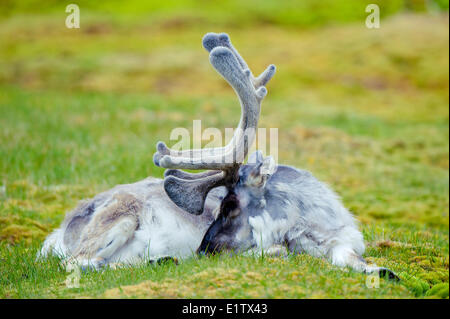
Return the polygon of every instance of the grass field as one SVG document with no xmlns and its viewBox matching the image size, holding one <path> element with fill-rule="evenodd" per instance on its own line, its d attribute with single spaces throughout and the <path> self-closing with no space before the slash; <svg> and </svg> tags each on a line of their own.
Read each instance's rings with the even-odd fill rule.
<svg viewBox="0 0 450 319">
<path fill-rule="evenodd" d="M 0 23 L 0 298 L 190 298 L 449 298 L 449 52 L 448 13 L 399 12 L 393 0 L 379 29 L 366 29 L 364 6 L 361 14 L 339 16 L 331 22 L 319 9 L 311 15 L 284 7 L 274 11 L 269 4 L 255 12 L 235 16 L 223 14 L 212 3 L 212 13 L 172 7 L 158 9 L 152 17 L 116 7 L 104 14 L 94 7 L 84 11 L 81 0 L 81 29 L 68 29 L 64 27 L 65 13 L 57 7 L 37 14 L 19 7 L 5 10 Z M 379 289 L 367 288 L 365 275 L 334 267 L 323 260 L 304 255 L 285 258 L 219 257 L 186 260 L 175 266 L 171 263 L 82 274 L 79 288 L 67 288 L 64 282 L 68 274 L 56 258 L 37 262 L 35 255 L 45 237 L 81 199 L 90 197 L 119 183 L 130 183 L 149 176 L 162 177 L 163 171 L 151 162 L 157 140 L 169 141 L 170 131 L 177 126 L 192 129 L 192 120 L 201 118 L 203 127 L 236 127 L 240 107 L 231 89 L 209 64 L 207 54 L 201 46 L 201 37 L 208 31 L 227 32 L 255 73 L 259 73 L 270 63 L 277 65 L 277 74 L 268 86 L 268 95 L 263 103 L 260 127 L 279 127 L 279 162 L 310 170 L 313 174 L 333 187 L 360 222 L 367 245 L 366 260 L 395 270 L 403 280 L 399 284 L 381 280 Z"/>
</svg>

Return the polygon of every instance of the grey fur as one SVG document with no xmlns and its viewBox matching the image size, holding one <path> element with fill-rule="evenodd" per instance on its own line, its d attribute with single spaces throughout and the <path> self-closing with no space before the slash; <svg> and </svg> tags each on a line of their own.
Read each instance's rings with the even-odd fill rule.
<svg viewBox="0 0 450 319">
<path fill-rule="evenodd" d="M 352 215 L 342 204 L 337 195 L 326 185 L 320 182 L 308 172 L 287 166 L 279 165 L 273 175 L 269 176 L 264 184 L 259 181 L 264 180 L 262 167 L 264 160 L 260 153 L 255 152 L 251 157 L 254 163 L 241 166 L 239 173 L 239 182 L 228 194 L 222 202 L 219 215 L 210 227 L 204 237 L 198 251 L 203 254 L 211 253 L 219 251 L 253 251 L 258 252 L 282 245 L 288 248 L 291 253 L 307 253 L 317 257 L 329 258 L 334 264 L 341 266 L 349 266 L 358 271 L 371 272 L 378 272 L 389 275 L 390 279 L 399 279 L 394 273 L 387 269 L 367 265 L 362 256 L 365 248 L 362 236 Z"/>
</svg>

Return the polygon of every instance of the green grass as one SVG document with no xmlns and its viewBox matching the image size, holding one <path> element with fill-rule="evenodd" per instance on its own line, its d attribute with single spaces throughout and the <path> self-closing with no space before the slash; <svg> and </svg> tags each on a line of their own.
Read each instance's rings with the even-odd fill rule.
<svg viewBox="0 0 450 319">
<path fill-rule="evenodd" d="M 364 27 L 364 12 L 333 17 L 310 10 L 291 10 L 285 5 L 272 12 L 270 4 L 239 15 L 221 12 L 215 3 L 212 11 L 189 11 L 186 6 L 154 8 L 152 15 L 137 5 L 122 9 L 116 2 L 105 15 L 81 1 L 82 27 L 78 30 L 67 30 L 57 6 L 33 15 L 24 8 L 10 7 L 0 22 L 0 212 L 0 298 L 170 297 L 255 298 L 409 298 L 448 297 L 449 261 L 449 176 L 448 14 L 399 14 L 383 18 L 380 30 L 369 30 Z M 336 190 L 360 222 L 367 245 L 366 257 L 369 261 L 392 269 L 400 275 L 402 282 L 394 283 L 382 280 L 378 289 L 368 289 L 364 275 L 333 267 L 323 260 L 304 255 L 285 258 L 221 257 L 185 260 L 179 264 L 150 265 L 82 274 L 80 288 L 66 288 L 64 281 L 68 274 L 55 257 L 45 261 L 35 261 L 35 255 L 46 235 L 62 221 L 65 212 L 74 208 L 80 199 L 90 197 L 119 183 L 129 183 L 149 176 L 162 177 L 163 170 L 154 166 L 151 160 L 157 140 L 169 141 L 170 130 L 176 127 L 192 128 L 192 119 L 202 119 L 202 127 L 233 127 L 237 125 L 239 106 L 233 92 L 209 65 L 206 52 L 201 48 L 201 38 L 206 31 L 227 31 L 256 74 L 270 63 L 277 64 L 278 72 L 267 88 L 269 93 L 263 104 L 260 127 L 279 127 L 279 162 L 309 170 Z M 316 12 L 313 21 L 308 21 L 305 12 Z M 390 13 L 398 11 L 393 3 Z"/>
</svg>

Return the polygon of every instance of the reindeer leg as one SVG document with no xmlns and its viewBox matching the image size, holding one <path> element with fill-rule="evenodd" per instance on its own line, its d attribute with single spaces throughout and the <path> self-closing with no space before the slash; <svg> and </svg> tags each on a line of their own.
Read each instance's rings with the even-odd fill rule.
<svg viewBox="0 0 450 319">
<path fill-rule="evenodd" d="M 358 254 L 351 248 L 347 246 L 343 245 L 339 245 L 332 248 L 330 254 L 332 264 L 337 266 L 344 267 L 348 266 L 356 271 L 361 272 L 368 274 L 378 274 L 380 278 L 386 278 L 390 280 L 396 281 L 400 281 L 400 278 L 391 270 L 383 267 L 379 267 L 375 265 L 368 265 L 362 256 Z"/>
<path fill-rule="evenodd" d="M 78 263 L 82 268 L 89 269 L 98 269 L 105 265 L 108 261 L 134 234 L 139 225 L 139 220 L 138 216 L 142 208 L 142 204 L 134 195 L 126 193 L 119 193 L 114 195 L 111 201 L 100 209 L 86 227 L 81 235 L 80 243 L 73 255 L 74 257 L 72 262 Z"/>
<path fill-rule="evenodd" d="M 132 218 L 122 218 L 121 220 L 117 221 L 113 227 L 104 233 L 100 234 L 97 236 L 89 238 L 85 243 L 85 245 L 75 257 L 76 260 L 80 267 L 84 269 L 92 269 L 97 270 L 106 265 L 107 261 L 132 237 L 136 229 L 136 221 Z"/>
<path fill-rule="evenodd" d="M 290 253 L 284 245 L 278 245 L 276 244 L 264 249 L 257 247 L 248 250 L 243 253 L 244 255 L 251 256 L 256 256 L 258 257 L 263 255 L 273 257 L 285 257 Z"/>
</svg>

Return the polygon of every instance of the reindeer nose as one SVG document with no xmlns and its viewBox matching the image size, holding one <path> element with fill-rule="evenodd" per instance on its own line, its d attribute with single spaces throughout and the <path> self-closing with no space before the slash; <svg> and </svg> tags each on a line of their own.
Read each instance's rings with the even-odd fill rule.
<svg viewBox="0 0 450 319">
<path fill-rule="evenodd" d="M 199 248 L 196 252 L 199 257 L 206 257 L 207 255 L 207 253 Z"/>
<path fill-rule="evenodd" d="M 197 255 L 206 257 L 212 254 L 214 254 L 215 249 L 212 247 L 211 246 L 211 242 L 207 241 L 208 240 L 203 240 L 200 246 L 196 251 Z"/>
<path fill-rule="evenodd" d="M 208 255 L 209 254 L 208 249 L 208 245 L 204 245 L 206 244 L 203 242 L 202 242 L 199 248 L 198 248 L 196 252 L 197 254 L 198 255 L 203 257 Z"/>
<path fill-rule="evenodd" d="M 206 246 L 206 248 L 200 247 L 201 248 L 197 249 L 197 256 L 201 258 L 211 256 L 211 255 L 215 253 L 214 252 L 209 250 Z"/>
</svg>

